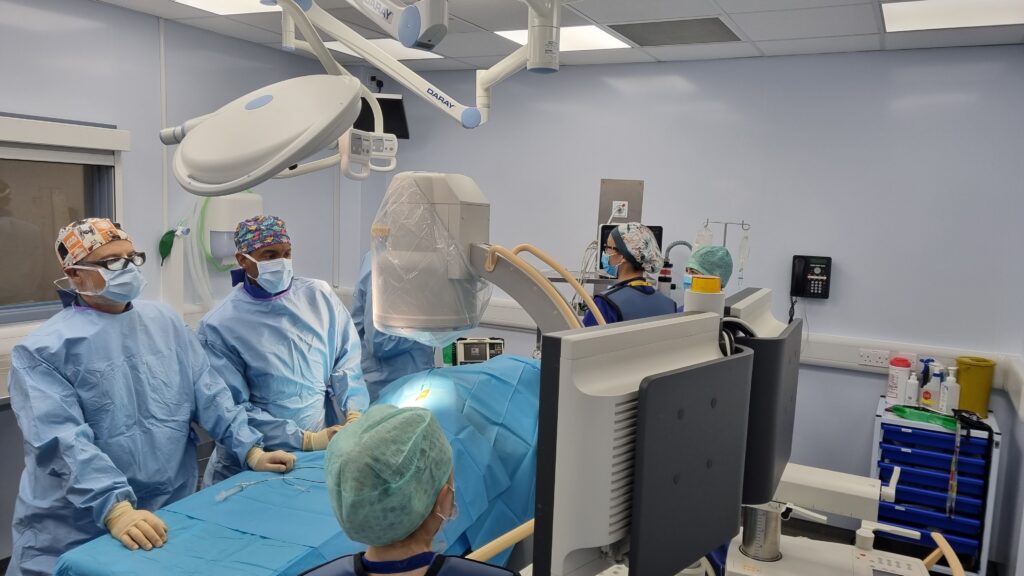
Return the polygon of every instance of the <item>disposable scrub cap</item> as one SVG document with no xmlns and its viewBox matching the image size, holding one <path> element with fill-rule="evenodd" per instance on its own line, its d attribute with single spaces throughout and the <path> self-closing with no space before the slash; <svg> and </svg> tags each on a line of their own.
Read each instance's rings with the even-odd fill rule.
<svg viewBox="0 0 1024 576">
<path fill-rule="evenodd" d="M 656 238 L 649 228 L 638 223 L 632 222 L 631 223 L 621 224 L 612 230 L 610 236 L 619 252 L 636 268 L 653 274 L 659 271 L 664 262 L 659 250 Z"/>
<path fill-rule="evenodd" d="M 692 268 L 704 275 L 715 276 L 719 277 L 723 288 L 727 285 L 733 270 L 733 261 L 729 252 L 724 246 L 708 245 L 699 248 L 692 254 L 687 264 L 687 268 Z"/>
<path fill-rule="evenodd" d="M 342 428 L 330 443 L 325 456 L 326 479 L 333 509 L 345 533 L 354 540 L 372 546 L 386 546 L 403 540 L 415 531 L 432 511 L 440 492 L 453 470 L 452 450 L 440 426 L 429 410 L 422 408 L 399 408 L 388 405 L 378 405 L 371 408 L 358 420 Z"/>
</svg>

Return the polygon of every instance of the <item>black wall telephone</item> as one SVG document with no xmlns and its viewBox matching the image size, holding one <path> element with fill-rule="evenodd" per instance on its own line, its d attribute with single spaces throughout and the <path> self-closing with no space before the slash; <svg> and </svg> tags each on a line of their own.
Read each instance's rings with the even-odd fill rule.
<svg viewBox="0 0 1024 576">
<path fill-rule="evenodd" d="M 791 289 L 791 297 L 825 299 L 829 298 L 832 261 L 831 257 L 808 256 L 796 255 L 793 258 Z"/>
</svg>

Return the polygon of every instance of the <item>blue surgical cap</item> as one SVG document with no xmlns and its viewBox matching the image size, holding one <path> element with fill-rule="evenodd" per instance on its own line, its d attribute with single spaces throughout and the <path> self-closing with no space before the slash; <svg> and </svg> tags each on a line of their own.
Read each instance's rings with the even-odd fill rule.
<svg viewBox="0 0 1024 576">
<path fill-rule="evenodd" d="M 729 252 L 724 246 L 708 245 L 699 248 L 692 254 L 687 264 L 687 268 L 693 268 L 703 275 L 716 276 L 721 279 L 722 289 L 726 287 L 733 271 L 733 261 Z"/>
<path fill-rule="evenodd" d="M 326 480 L 333 509 L 345 533 L 355 541 L 373 546 L 385 546 L 401 541 L 413 533 L 423 522 L 434 508 L 438 495 L 452 473 L 453 459 L 451 447 L 440 426 L 429 410 L 421 408 L 399 408 L 388 405 L 378 405 L 371 408 L 358 420 L 343 427 L 333 438 L 327 449 L 325 459 Z"/>
</svg>

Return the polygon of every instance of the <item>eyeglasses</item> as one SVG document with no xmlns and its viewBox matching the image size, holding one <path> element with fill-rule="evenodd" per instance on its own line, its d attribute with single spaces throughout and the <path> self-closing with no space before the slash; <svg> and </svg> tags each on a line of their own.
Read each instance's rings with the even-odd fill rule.
<svg viewBox="0 0 1024 576">
<path fill-rule="evenodd" d="M 119 271 L 125 269 L 130 262 L 136 266 L 142 266 L 146 261 L 146 254 L 143 252 L 136 252 L 124 257 L 116 257 L 94 262 L 83 262 L 80 264 L 96 267 L 101 267 L 111 271 Z"/>
<path fill-rule="evenodd" d="M 615 253 L 618 253 L 618 249 L 614 246 L 610 246 L 606 245 L 605 247 L 604 245 L 604 252 L 609 255 L 611 255 Z"/>
</svg>

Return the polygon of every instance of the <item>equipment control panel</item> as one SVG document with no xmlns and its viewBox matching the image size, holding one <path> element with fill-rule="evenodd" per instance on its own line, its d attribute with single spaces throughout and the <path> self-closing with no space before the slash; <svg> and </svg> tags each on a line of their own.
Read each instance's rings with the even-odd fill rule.
<svg viewBox="0 0 1024 576">
<path fill-rule="evenodd" d="M 869 551 L 858 551 L 854 556 L 854 576 L 928 576 L 928 572 L 923 563 L 915 558 L 873 550 Z"/>
</svg>

